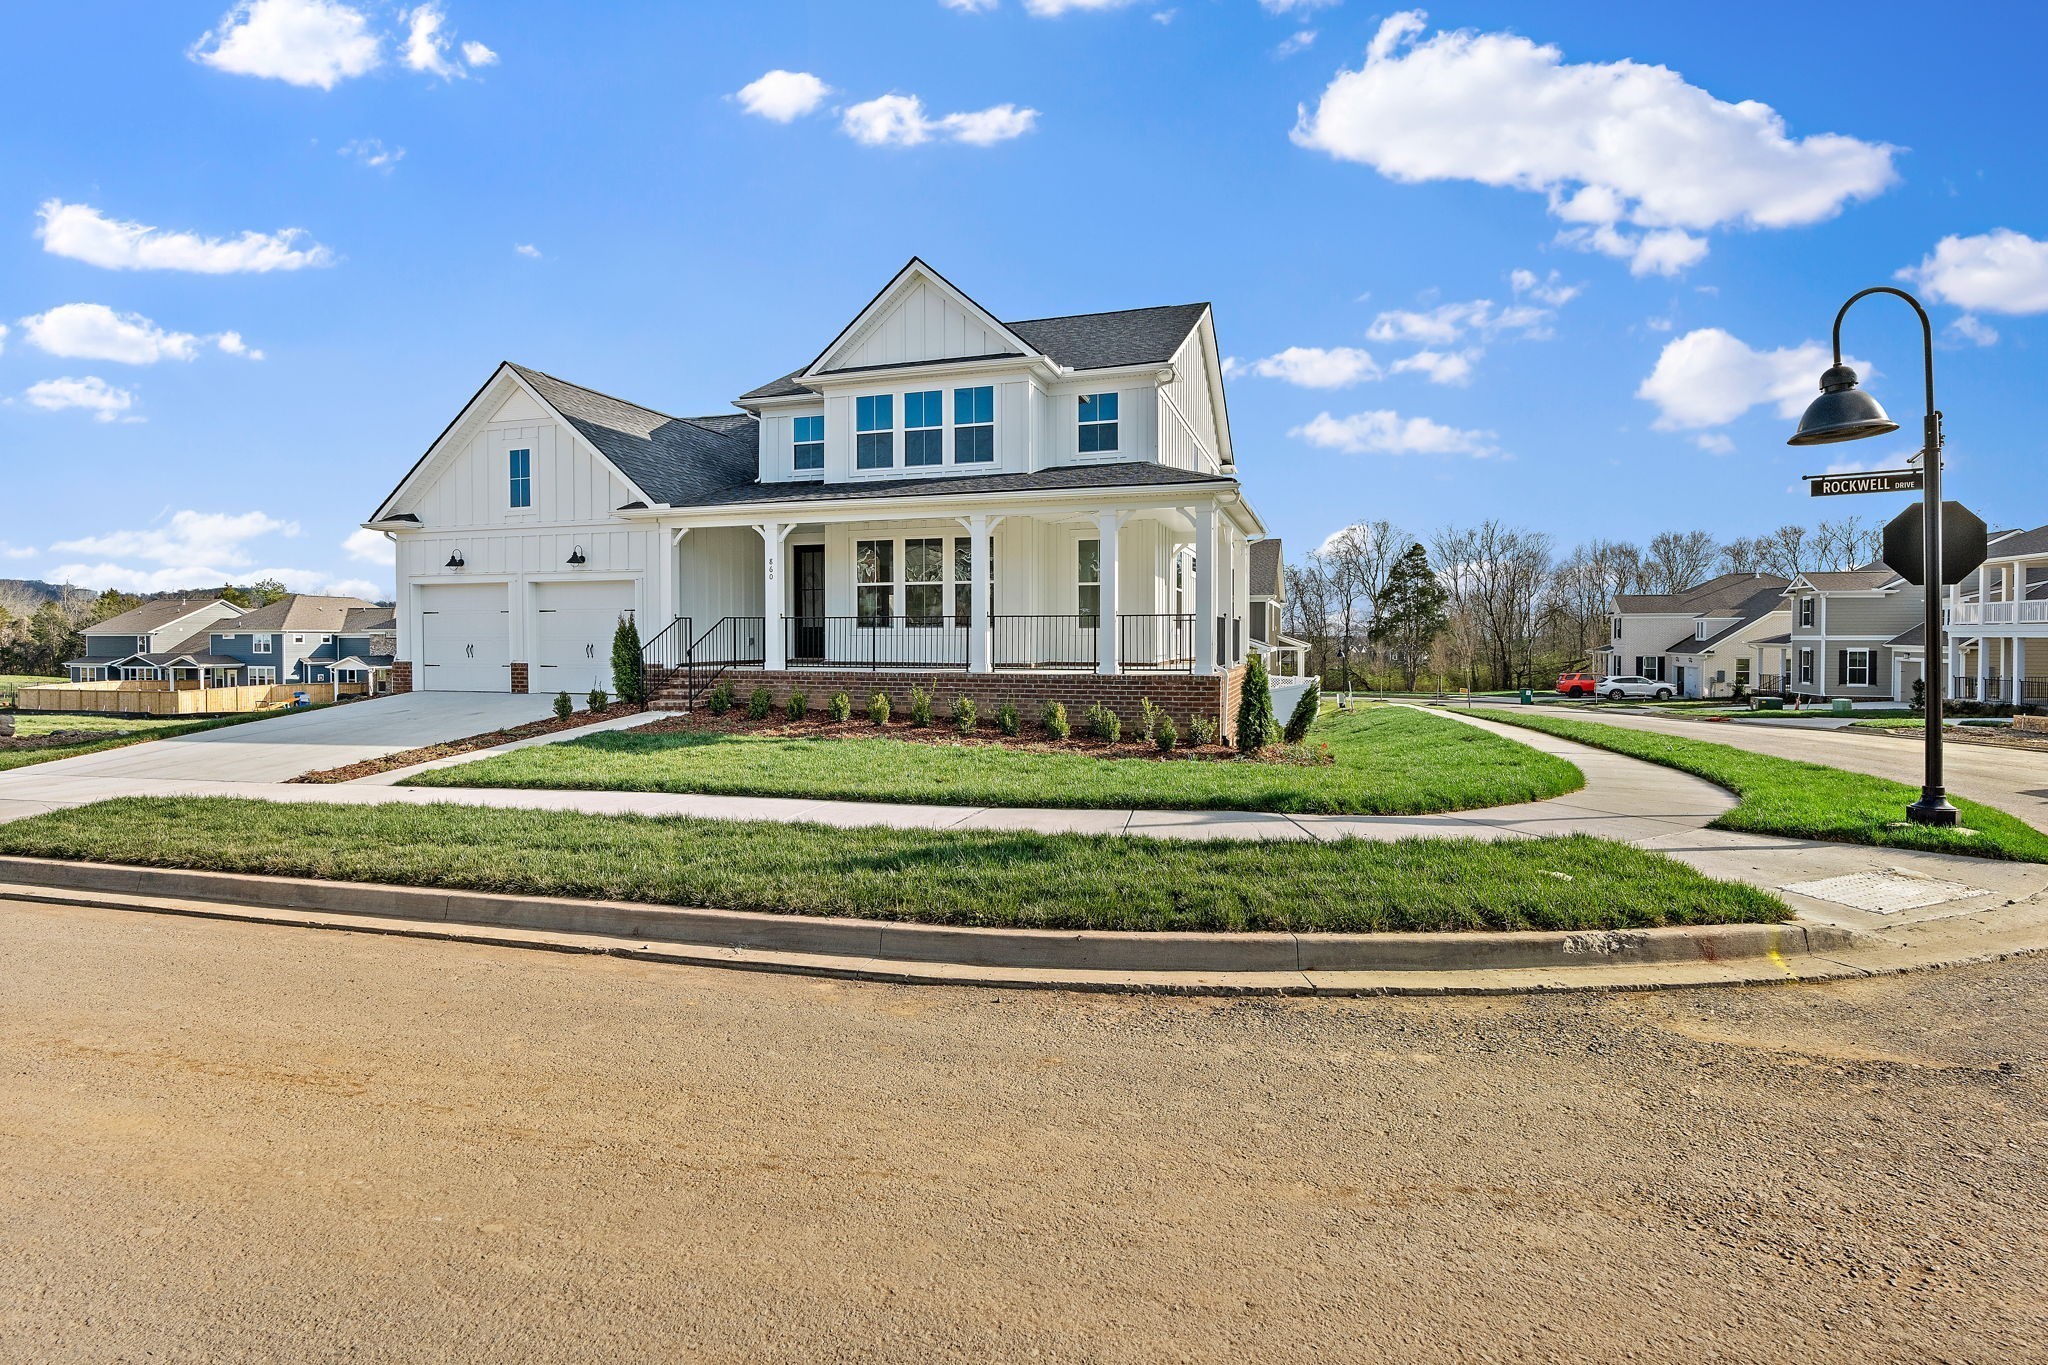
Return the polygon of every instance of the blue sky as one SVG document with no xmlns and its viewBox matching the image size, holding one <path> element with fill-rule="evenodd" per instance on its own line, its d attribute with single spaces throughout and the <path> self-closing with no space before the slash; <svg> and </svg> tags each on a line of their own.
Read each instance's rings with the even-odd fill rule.
<svg viewBox="0 0 2048 1365">
<path fill-rule="evenodd" d="M 1698 527 L 1741 536 L 1821 513 L 1890 514 L 1891 499 L 1813 504 L 1796 482 L 1832 459 L 1783 446 L 1841 298 L 1907 271 L 1934 310 L 1955 493 L 2000 526 L 2048 521 L 2035 422 L 2048 276 L 2038 63 L 2048 19 L 2024 4 L 1937 26 L 1909 5 L 1777 7 L 1768 25 L 1694 7 L 1439 4 L 1424 13 L 1298 0 L 875 0 L 871 3 L 376 4 L 366 0 L 78 0 L 12 9 L 0 74 L 1 576 L 67 576 L 94 587 L 159 588 L 280 571 L 295 588 L 390 592 L 376 544 L 349 535 L 502 358 L 691 416 L 804 362 L 914 253 L 1006 318 L 1207 299 L 1216 305 L 1239 461 L 1254 504 L 1297 551 L 1351 520 L 1385 516 L 1414 529 L 1495 515 L 1572 540 Z M 1917 412 L 1917 338 L 1904 308 L 1873 301 L 1853 315 L 1846 344 L 1896 418 Z M 1832 454 L 1890 465 L 1912 448 L 1904 436 Z"/>
</svg>

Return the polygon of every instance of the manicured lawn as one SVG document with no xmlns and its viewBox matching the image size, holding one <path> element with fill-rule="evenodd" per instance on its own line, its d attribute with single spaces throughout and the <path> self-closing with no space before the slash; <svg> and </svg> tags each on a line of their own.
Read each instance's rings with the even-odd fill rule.
<svg viewBox="0 0 2048 1365">
<path fill-rule="evenodd" d="M 2048 862 L 2048 835 L 2006 813 L 1952 796 L 1970 833 L 1905 824 L 1905 807 L 1918 798 L 1918 789 L 1886 779 L 1665 734 L 1517 712 L 1495 712 L 1493 718 L 1685 771 L 1734 791 L 1741 799 L 1736 807 L 1713 823 L 1719 828 L 1790 837 L 1923 850 L 2028 862 Z"/>
<path fill-rule="evenodd" d="M 1609 928 L 1784 920 L 1788 909 L 1765 890 L 1709 879 L 1663 855 L 1586 837 L 1507 841 L 1431 840 L 1312 842 L 1193 841 L 997 832 L 937 832 L 434 806 L 289 805 L 223 798 L 127 798 L 0 825 L 0 853 L 351 881 L 964 925 L 1135 930 L 1352 931 Z"/>
<path fill-rule="evenodd" d="M 711 793 L 940 804 L 1090 808 L 1225 809 L 1309 813 L 1414 814 L 1528 802 L 1578 790 L 1584 778 L 1571 764 L 1458 722 L 1404 707 L 1377 707 L 1321 719 L 1309 736 L 1310 744 L 1328 743 L 1335 762 L 1321 765 L 1201 759 L 1102 758 L 1079 752 L 920 743 L 861 735 L 858 723 L 847 728 L 848 738 L 685 732 L 608 732 L 423 773 L 410 785 Z"/>
<path fill-rule="evenodd" d="M 251 714 L 201 719 L 149 718 L 125 718 L 101 715 L 56 715 L 45 713 L 17 713 L 16 722 L 17 736 L 34 736 L 71 731 L 96 735 L 75 744 L 28 750 L 0 750 L 0 772 L 21 767 L 94 753 L 148 741 L 266 719 L 284 712 L 272 711 Z"/>
</svg>

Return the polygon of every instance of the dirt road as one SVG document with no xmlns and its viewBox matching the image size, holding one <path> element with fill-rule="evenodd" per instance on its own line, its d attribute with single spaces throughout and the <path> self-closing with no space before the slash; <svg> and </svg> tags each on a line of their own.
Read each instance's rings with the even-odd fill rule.
<svg viewBox="0 0 2048 1365">
<path fill-rule="evenodd" d="M 1486 1001 L 1198 1002 L 837 984 L 416 941 L 0 903 L 0 1358 L 11 1361 L 1274 1360 L 2039 1360 L 2048 1336 L 2048 1050 L 2041 1041 L 2047 964 L 2021 963 L 1820 988 Z"/>
</svg>

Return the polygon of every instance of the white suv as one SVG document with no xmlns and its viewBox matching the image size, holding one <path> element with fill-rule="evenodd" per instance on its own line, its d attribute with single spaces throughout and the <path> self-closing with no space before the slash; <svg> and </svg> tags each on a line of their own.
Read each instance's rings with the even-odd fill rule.
<svg viewBox="0 0 2048 1365">
<path fill-rule="evenodd" d="M 1668 700 L 1674 695 L 1672 687 L 1666 683 L 1638 676 L 1621 675 L 1600 678 L 1596 690 L 1597 694 L 1610 700 L 1641 699 Z"/>
</svg>

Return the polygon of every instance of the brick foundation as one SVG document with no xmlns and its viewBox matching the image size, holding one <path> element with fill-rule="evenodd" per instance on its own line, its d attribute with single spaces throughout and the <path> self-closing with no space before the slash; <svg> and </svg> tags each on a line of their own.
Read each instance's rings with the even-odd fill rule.
<svg viewBox="0 0 2048 1365">
<path fill-rule="evenodd" d="M 394 694 L 410 693 L 413 689 L 413 663 L 408 660 L 393 661 L 389 677 L 389 693 Z"/>
<path fill-rule="evenodd" d="M 780 707 L 794 690 L 804 691 L 811 710 L 821 710 L 834 692 L 846 691 L 859 715 L 874 692 L 886 692 L 897 715 L 907 712 L 912 685 L 925 687 L 935 697 L 935 710 L 943 713 L 956 695 L 972 696 L 986 724 L 997 705 L 1006 701 L 1016 704 L 1030 726 L 1046 701 L 1061 701 L 1077 731 L 1087 706 L 1099 702 L 1116 711 L 1128 727 L 1137 725 L 1140 698 L 1148 698 L 1171 715 L 1185 734 L 1188 720 L 1198 714 L 1216 720 L 1227 734 L 1227 720 L 1235 717 L 1244 669 L 1237 666 L 1224 675 L 1203 677 L 1186 674 L 1129 674 L 1109 676 L 1069 673 L 999 673 L 991 674 L 888 672 L 849 670 L 735 670 L 724 675 L 742 701 L 757 687 L 767 687 Z M 650 703 L 658 709 L 685 709 L 679 685 L 672 683 Z"/>
<path fill-rule="evenodd" d="M 510 665 L 511 685 L 511 692 L 515 694 L 525 694 L 529 692 L 529 664 L 515 662 Z"/>
</svg>

